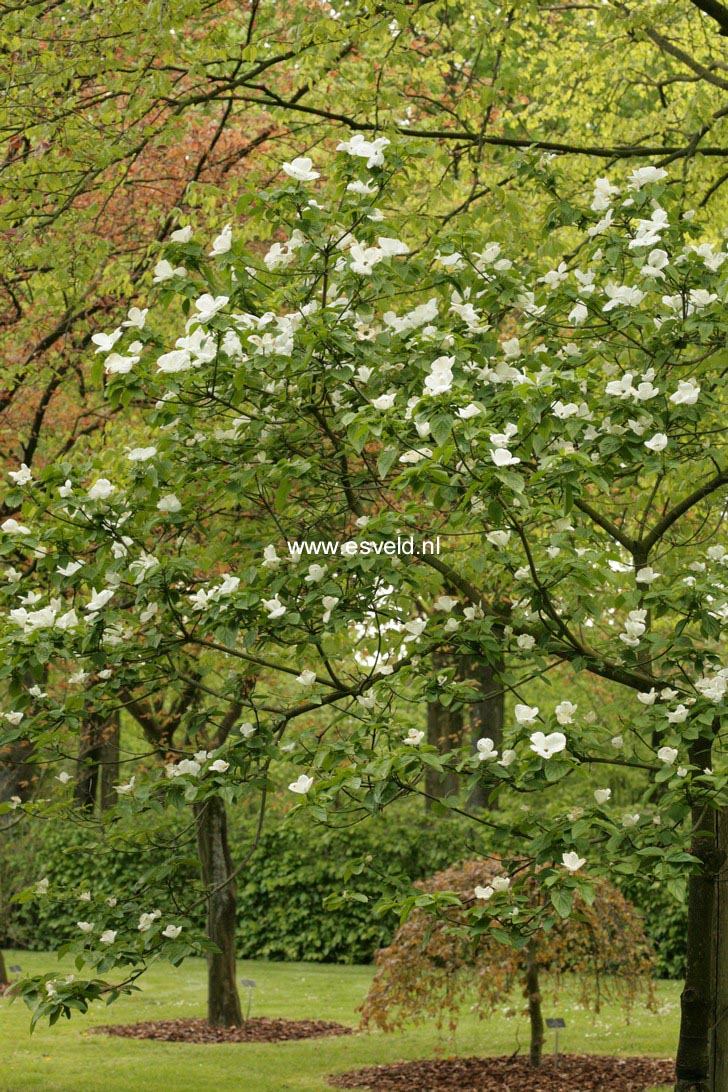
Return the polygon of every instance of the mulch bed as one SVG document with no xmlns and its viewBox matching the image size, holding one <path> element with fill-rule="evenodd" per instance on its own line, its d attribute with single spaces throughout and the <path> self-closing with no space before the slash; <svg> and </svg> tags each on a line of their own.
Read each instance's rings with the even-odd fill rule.
<svg viewBox="0 0 728 1092">
<path fill-rule="evenodd" d="M 561 1055 L 556 1068 L 552 1057 L 546 1058 L 541 1069 L 531 1069 L 527 1059 L 519 1057 L 461 1058 L 415 1061 L 370 1067 L 341 1074 L 330 1075 L 328 1079 L 331 1087 L 349 1089 L 368 1089 L 374 1092 L 411 1092 L 416 1089 L 431 1092 L 641 1092 L 655 1085 L 670 1083 L 674 1080 L 674 1062 L 644 1057 L 621 1058 L 586 1055 Z"/>
<path fill-rule="evenodd" d="M 92 1029 L 97 1033 L 135 1039 L 148 1039 L 167 1042 L 212 1043 L 274 1042 L 351 1034 L 354 1029 L 334 1022 L 322 1021 L 290 1020 L 255 1017 L 247 1020 L 243 1026 L 230 1028 L 212 1027 L 203 1019 L 182 1019 L 163 1021 L 148 1021 L 132 1024 L 109 1025 Z"/>
</svg>

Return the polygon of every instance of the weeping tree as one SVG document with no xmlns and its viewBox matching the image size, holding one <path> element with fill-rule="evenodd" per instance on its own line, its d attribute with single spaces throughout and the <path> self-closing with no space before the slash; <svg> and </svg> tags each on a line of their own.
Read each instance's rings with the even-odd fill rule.
<svg viewBox="0 0 728 1092">
<path fill-rule="evenodd" d="M 450 906 L 440 902 L 436 917 L 426 908 L 416 909 L 396 933 L 390 945 L 376 954 L 377 972 L 361 1010 L 363 1024 L 392 1032 L 408 1022 L 435 1018 L 440 1028 L 446 1019 L 454 1031 L 464 1004 L 475 992 L 477 1012 L 481 1020 L 493 1013 L 516 986 L 523 989 L 530 1029 L 530 1062 L 535 1068 L 541 1065 L 544 1031 L 540 976 L 573 973 L 583 1003 L 598 1012 L 603 998 L 615 994 L 628 1010 L 641 993 L 649 1006 L 652 1001 L 651 976 L 654 970 L 654 959 L 638 913 L 615 887 L 606 882 L 597 884 L 591 905 L 577 897 L 571 918 L 560 918 L 549 931 L 535 930 L 517 949 L 497 940 L 497 924 L 515 911 L 510 877 L 498 859 L 465 861 L 414 885 L 423 894 L 448 893 Z M 534 875 L 520 885 L 534 911 L 544 902 L 544 894 Z"/>
</svg>

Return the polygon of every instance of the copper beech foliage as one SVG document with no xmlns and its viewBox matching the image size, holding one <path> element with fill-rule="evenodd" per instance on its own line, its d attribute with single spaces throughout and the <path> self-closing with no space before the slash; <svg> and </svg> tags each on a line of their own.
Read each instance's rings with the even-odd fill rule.
<svg viewBox="0 0 728 1092">
<path fill-rule="evenodd" d="M 504 1002 L 526 974 L 527 951 L 496 940 L 490 933 L 474 933 L 471 912 L 476 903 L 474 887 L 488 885 L 494 876 L 506 874 L 498 858 L 460 862 L 414 885 L 425 893 L 448 891 L 457 895 L 462 905 L 448 908 L 437 918 L 429 911 L 417 908 L 395 934 L 391 944 L 376 954 L 377 972 L 361 1009 L 363 1025 L 394 1031 L 410 1020 L 417 1022 L 433 1017 L 441 1028 L 447 1015 L 449 1028 L 454 1030 L 465 1001 L 484 1019 Z M 597 1012 L 604 997 L 619 997 L 627 1011 L 641 995 L 650 1008 L 654 999 L 651 977 L 654 971 L 654 958 L 638 912 L 614 886 L 600 881 L 592 907 L 576 896 L 574 916 L 557 920 L 550 930 L 538 930 L 531 941 L 540 972 L 551 974 L 556 997 L 563 973 L 573 974 L 580 1001 Z M 545 897 L 533 874 L 517 882 L 535 910 Z M 502 898 L 492 913 L 508 917 Z"/>
</svg>

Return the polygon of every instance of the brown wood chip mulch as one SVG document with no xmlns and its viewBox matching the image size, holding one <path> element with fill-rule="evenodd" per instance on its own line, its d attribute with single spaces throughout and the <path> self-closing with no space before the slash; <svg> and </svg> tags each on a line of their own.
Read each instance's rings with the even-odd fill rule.
<svg viewBox="0 0 728 1092">
<path fill-rule="evenodd" d="M 414 1061 L 372 1067 L 329 1076 L 328 1081 L 333 1088 L 350 1089 L 367 1089 L 373 1092 L 473 1092 L 643 1092 L 655 1085 L 670 1084 L 674 1081 L 674 1062 L 644 1057 L 621 1058 L 586 1055 L 562 1055 L 555 1068 L 553 1057 L 546 1058 L 541 1068 L 533 1069 L 525 1058 L 494 1057 L 490 1058 L 460 1058 Z"/>
<path fill-rule="evenodd" d="M 136 1039 L 147 1039 L 171 1042 L 208 1043 L 278 1042 L 287 1040 L 304 1039 L 327 1036 L 351 1034 L 354 1029 L 334 1022 L 324 1021 L 287 1020 L 261 1017 L 254 1017 L 247 1020 L 243 1026 L 230 1028 L 212 1027 L 203 1019 L 183 1019 L 164 1021 L 148 1021 L 132 1024 L 109 1025 L 92 1029 L 96 1033 Z"/>
</svg>

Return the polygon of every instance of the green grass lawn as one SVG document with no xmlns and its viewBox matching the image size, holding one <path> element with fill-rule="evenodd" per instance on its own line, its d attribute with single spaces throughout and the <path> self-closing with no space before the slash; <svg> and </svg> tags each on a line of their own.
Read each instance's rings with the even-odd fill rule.
<svg viewBox="0 0 728 1092">
<path fill-rule="evenodd" d="M 498 1014 L 485 1023 L 466 1013 L 454 1037 L 429 1024 L 396 1034 L 366 1033 L 345 1037 L 272 1044 L 187 1045 L 146 1042 L 88 1035 L 88 1028 L 102 1024 L 202 1016 L 205 1012 L 205 967 L 201 960 L 191 960 L 178 969 L 160 965 L 143 977 L 143 991 L 136 995 L 49 1028 L 40 1025 L 30 1037 L 28 1010 L 19 1002 L 0 1001 L 0 1089 L 4 1092 L 146 1092 L 192 1092 L 233 1089 L 243 1092 L 325 1092 L 327 1074 L 366 1065 L 446 1054 L 503 1054 L 528 1046 L 527 1020 Z M 257 981 L 252 1015 L 332 1020 L 356 1025 L 356 1008 L 365 993 L 372 974 L 371 968 L 241 961 L 238 975 Z M 545 1014 L 562 1015 L 568 1024 L 559 1044 L 564 1051 L 671 1057 L 676 1042 L 679 986 L 673 982 L 657 984 L 658 1008 L 654 1013 L 637 1007 L 629 1024 L 615 1006 L 605 1006 L 598 1018 L 584 1009 L 569 990 L 555 1004 L 545 989 Z M 6 952 L 7 964 L 20 964 L 24 972 L 71 972 L 72 966 L 38 953 Z"/>
</svg>

